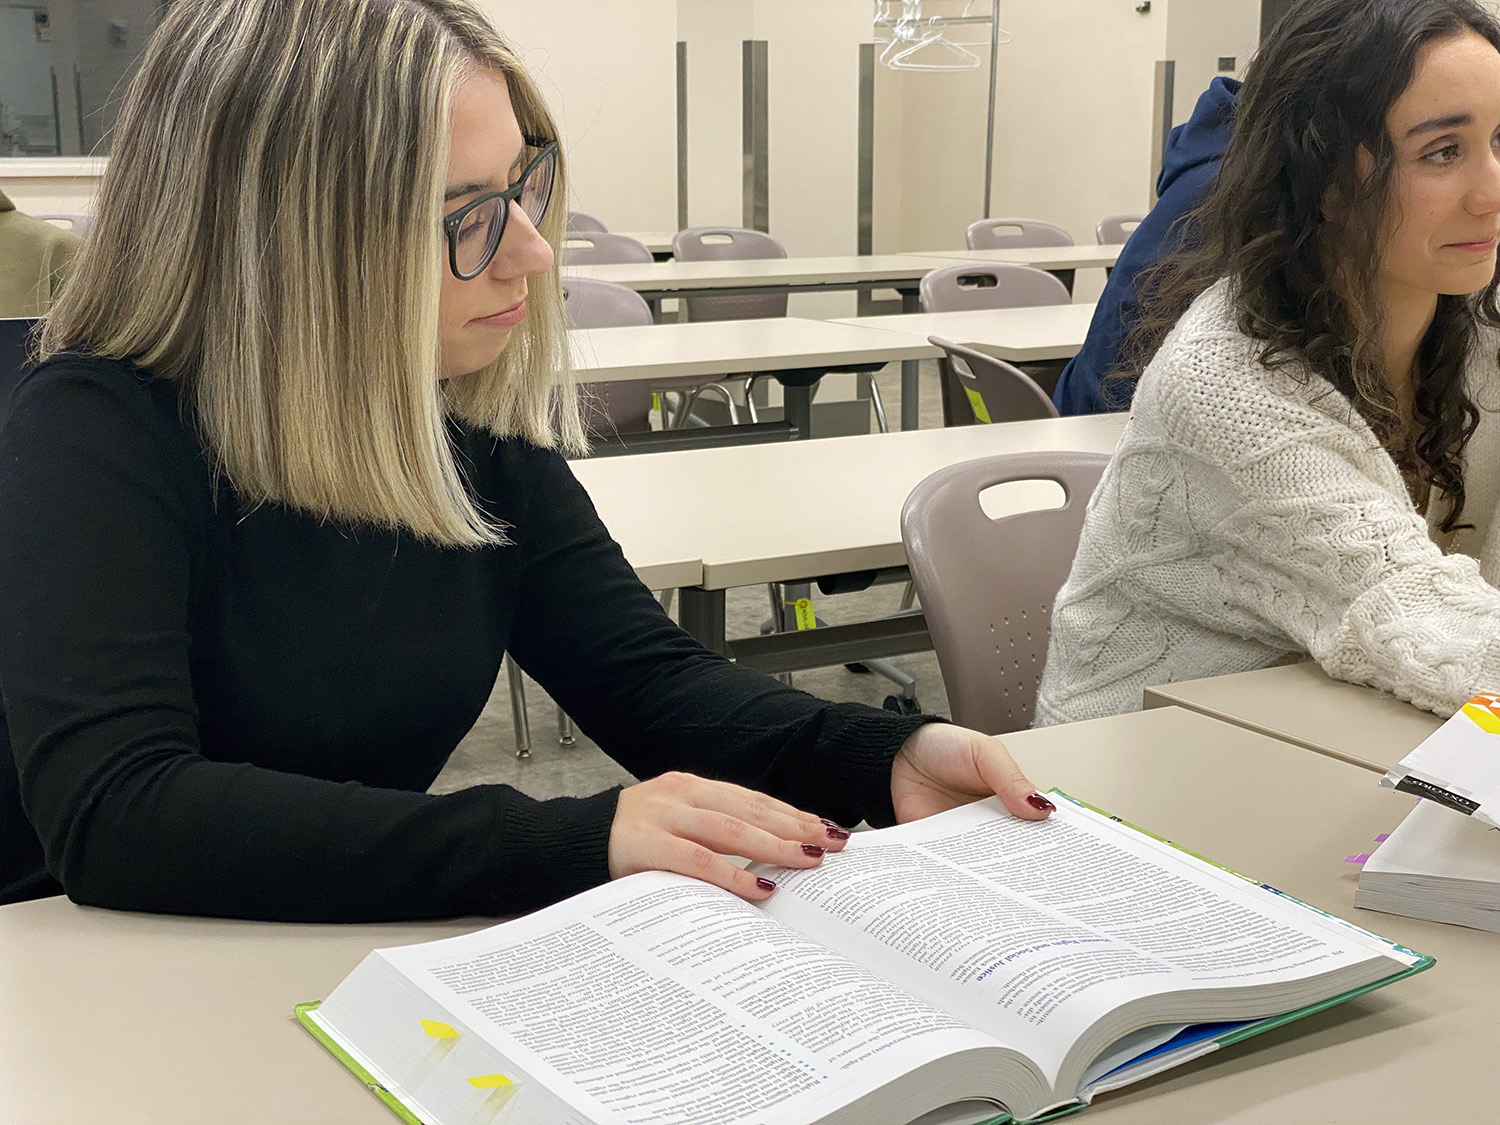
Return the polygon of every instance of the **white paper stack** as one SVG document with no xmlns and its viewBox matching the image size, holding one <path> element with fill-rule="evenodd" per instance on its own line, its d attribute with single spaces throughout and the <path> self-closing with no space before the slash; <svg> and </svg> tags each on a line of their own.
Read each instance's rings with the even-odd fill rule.
<svg viewBox="0 0 1500 1125">
<path fill-rule="evenodd" d="M 1500 829 L 1424 799 L 1374 852 L 1364 866 L 1354 900 L 1357 907 L 1500 932 Z"/>
<path fill-rule="evenodd" d="M 1423 797 L 1493 826 L 1500 825 L 1500 694 L 1482 693 L 1474 697 L 1386 774 L 1380 784 Z"/>
</svg>

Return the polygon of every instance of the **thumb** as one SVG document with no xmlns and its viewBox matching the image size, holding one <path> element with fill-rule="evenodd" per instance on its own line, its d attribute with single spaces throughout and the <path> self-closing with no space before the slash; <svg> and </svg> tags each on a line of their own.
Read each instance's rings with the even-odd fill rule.
<svg viewBox="0 0 1500 1125">
<path fill-rule="evenodd" d="M 1000 799 L 1008 811 L 1019 818 L 1031 820 L 1045 819 L 1056 807 L 1037 792 L 1036 786 L 1030 782 L 999 739 L 991 736 L 982 736 L 983 744 L 975 748 L 976 764 L 981 778 Z"/>
</svg>

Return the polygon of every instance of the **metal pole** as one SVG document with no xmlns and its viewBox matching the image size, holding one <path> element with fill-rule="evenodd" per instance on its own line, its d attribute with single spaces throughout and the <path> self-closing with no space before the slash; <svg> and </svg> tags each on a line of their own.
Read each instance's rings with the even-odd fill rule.
<svg viewBox="0 0 1500 1125">
<path fill-rule="evenodd" d="M 991 204 L 995 119 L 995 105 L 997 81 L 998 50 L 1000 43 L 1000 27 L 998 15 L 1000 0 L 992 0 L 991 23 L 991 50 L 989 74 L 987 127 L 984 190 L 982 218 L 991 218 Z"/>
</svg>

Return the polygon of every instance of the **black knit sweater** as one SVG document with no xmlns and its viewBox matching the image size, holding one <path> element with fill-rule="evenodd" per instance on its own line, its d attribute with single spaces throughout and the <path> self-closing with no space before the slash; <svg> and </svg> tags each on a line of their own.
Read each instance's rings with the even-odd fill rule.
<svg viewBox="0 0 1500 1125">
<path fill-rule="evenodd" d="M 326 524 L 286 507 L 243 505 L 227 483 L 215 484 L 173 384 L 121 362 L 62 356 L 28 373 L 0 409 L 0 683 L 10 754 L 0 725 L 0 902 L 64 891 L 76 901 L 119 908 L 281 920 L 356 921 L 522 912 L 607 880 L 606 848 L 618 792 L 540 802 L 497 784 L 437 797 L 424 793 L 484 706 L 507 650 L 607 753 L 640 778 L 675 768 L 753 786 L 842 823 L 891 823 L 890 760 L 919 720 L 813 699 L 707 652 L 672 623 L 627 564 L 563 459 L 550 451 L 452 427 L 475 497 L 509 529 L 510 546 L 473 550 L 437 548 L 404 533 Z"/>
</svg>

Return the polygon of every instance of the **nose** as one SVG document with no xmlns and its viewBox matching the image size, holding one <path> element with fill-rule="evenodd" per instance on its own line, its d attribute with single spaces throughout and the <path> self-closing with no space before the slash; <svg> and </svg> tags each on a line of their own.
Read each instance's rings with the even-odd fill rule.
<svg viewBox="0 0 1500 1125">
<path fill-rule="evenodd" d="M 531 222 L 524 209 L 513 200 L 509 205 L 509 211 L 501 242 L 487 272 L 498 279 L 511 279 L 543 273 L 550 269 L 553 263 L 553 250 Z"/>
<path fill-rule="evenodd" d="M 1493 215 L 1500 211 L 1500 151 L 1492 146 L 1484 159 L 1478 162 L 1475 179 L 1470 188 L 1466 202 L 1467 210 L 1476 216 Z"/>
</svg>

